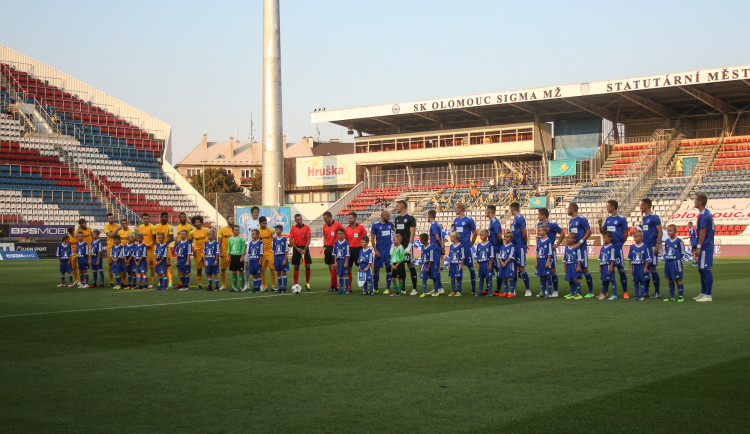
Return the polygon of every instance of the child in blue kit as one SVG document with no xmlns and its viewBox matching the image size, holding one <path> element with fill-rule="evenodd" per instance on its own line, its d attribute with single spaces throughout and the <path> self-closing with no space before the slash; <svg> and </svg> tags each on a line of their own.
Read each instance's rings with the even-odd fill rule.
<svg viewBox="0 0 750 434">
<path fill-rule="evenodd" d="M 489 241 L 489 230 L 483 228 L 480 232 L 480 238 L 481 242 L 476 246 L 476 256 L 479 279 L 479 291 L 474 295 L 479 296 L 485 294 L 489 297 L 493 295 L 492 282 L 495 252 L 493 245 Z M 487 286 L 487 290 L 483 291 L 485 281 Z"/>
<path fill-rule="evenodd" d="M 449 276 L 451 279 L 451 283 L 452 291 L 449 297 L 457 296 L 461 296 L 461 290 L 463 274 L 463 266 L 465 258 L 465 251 L 459 242 L 459 238 L 460 236 L 458 232 L 453 232 L 450 236 L 451 244 L 448 255 L 449 261 Z"/>
<path fill-rule="evenodd" d="M 668 239 L 665 242 L 664 257 L 663 255 L 664 263 L 665 277 L 667 278 L 669 286 L 669 297 L 664 299 L 665 302 L 675 301 L 674 292 L 676 283 L 678 288 L 679 296 L 676 300 L 678 302 L 684 302 L 683 272 L 683 268 L 682 259 L 686 251 L 686 247 L 682 239 L 676 236 L 677 228 L 675 224 L 669 224 L 667 228 Z"/>
<path fill-rule="evenodd" d="M 144 236 L 139 232 L 136 236 L 136 240 L 134 252 L 135 263 L 136 285 L 138 289 L 143 289 L 147 287 L 147 275 L 148 271 L 147 262 L 147 246 L 143 243 Z"/>
<path fill-rule="evenodd" d="M 182 287 L 178 290 L 183 291 L 189 290 L 190 277 L 191 273 L 191 263 L 190 259 L 193 255 L 192 242 L 187 237 L 187 230 L 181 230 L 179 234 L 180 239 L 176 242 L 175 247 L 177 262 L 178 273 Z"/>
<path fill-rule="evenodd" d="M 109 254 L 112 261 L 111 265 L 113 273 L 115 277 L 116 285 L 113 289 L 117 290 L 122 289 L 125 283 L 123 280 L 123 273 L 125 273 L 123 251 L 124 247 L 121 243 L 121 239 L 119 235 L 113 235 L 113 244 Z"/>
<path fill-rule="evenodd" d="M 612 241 L 613 236 L 612 232 L 606 231 L 602 234 L 603 244 L 601 249 L 599 258 L 600 268 L 600 275 L 602 283 L 602 291 L 598 299 L 602 300 L 606 299 L 611 300 L 617 300 L 617 287 L 614 275 L 614 271 L 616 259 L 616 251 Z M 607 297 L 610 282 L 612 286 L 612 295 Z"/>
<path fill-rule="evenodd" d="M 63 235 L 61 244 L 57 248 L 56 255 L 58 259 L 59 269 L 61 276 L 61 283 L 56 286 L 61 287 L 66 286 L 65 281 L 65 275 L 68 274 L 70 283 L 69 286 L 73 286 L 72 266 L 69 259 L 73 256 L 72 247 L 69 242 L 69 235 Z"/>
<path fill-rule="evenodd" d="M 262 270 L 261 260 L 264 253 L 262 240 L 259 239 L 260 233 L 258 229 L 253 229 L 251 233 L 252 238 L 251 241 L 247 243 L 246 251 L 248 268 L 248 275 L 253 275 L 253 289 L 248 292 L 252 293 L 261 293 L 262 280 L 261 276 Z M 243 289 L 240 291 L 244 291 L 244 287 Z"/>
<path fill-rule="evenodd" d="M 504 297 L 511 298 L 515 297 L 516 277 L 515 258 L 516 254 L 513 242 L 513 232 L 506 232 L 504 235 L 504 244 L 500 247 L 499 251 L 496 255 L 498 266 L 498 278 L 497 276 L 498 290 L 502 286 L 502 290 L 499 296 Z"/>
<path fill-rule="evenodd" d="M 633 233 L 634 244 L 630 246 L 630 250 L 628 256 L 630 263 L 633 283 L 634 281 L 635 296 L 632 300 L 639 301 L 643 301 L 649 278 L 649 271 L 648 267 L 652 260 L 652 255 L 653 249 L 643 242 L 643 232 L 638 230 Z"/>
<path fill-rule="evenodd" d="M 536 274 L 540 279 L 541 291 L 536 298 L 549 298 L 552 293 L 552 266 L 551 262 L 554 257 L 553 244 L 552 240 L 548 238 L 549 227 L 544 223 L 538 227 L 538 241 L 536 249 L 537 258 L 536 265 Z"/>
<path fill-rule="evenodd" d="M 278 293 L 286 293 L 287 289 L 287 273 L 289 269 L 288 252 L 288 242 L 287 238 L 283 236 L 283 225 L 275 225 L 275 236 L 272 240 L 272 246 L 274 257 L 274 268 L 277 273 L 277 289 L 273 292 Z"/>
<path fill-rule="evenodd" d="M 373 295 L 373 273 L 372 273 L 374 261 L 374 250 L 368 247 L 370 238 L 366 235 L 361 238 L 361 247 L 358 260 L 359 271 L 358 280 L 359 282 L 363 282 L 362 291 L 361 295 Z"/>
<path fill-rule="evenodd" d="M 164 242 L 165 238 L 164 233 L 157 233 L 157 243 L 155 247 L 155 272 L 158 276 L 159 284 L 156 290 L 166 290 L 168 283 L 167 269 L 168 265 L 167 255 L 169 254 L 169 246 Z"/>
<path fill-rule="evenodd" d="M 91 244 L 91 266 L 93 281 L 92 287 L 104 288 L 103 256 L 103 253 L 106 253 L 106 249 L 104 248 L 100 239 L 100 232 L 97 228 L 92 231 L 92 236 L 93 240 Z"/>
<path fill-rule="evenodd" d="M 215 230 L 211 229 L 207 232 L 208 241 L 204 245 L 205 272 L 208 280 L 208 284 L 207 291 L 219 291 L 220 283 L 218 279 L 219 267 L 220 247 L 218 242 L 216 239 L 216 234 Z"/>
<path fill-rule="evenodd" d="M 567 242 L 564 254 L 565 272 L 565 280 L 569 282 L 570 293 L 564 297 L 567 299 L 582 299 L 580 279 L 582 278 L 582 273 L 583 253 L 581 249 L 577 247 L 573 247 L 576 243 L 576 233 L 570 232 L 566 237 L 566 242 Z"/>
<path fill-rule="evenodd" d="M 134 242 L 136 237 L 132 234 L 127 235 L 127 243 L 123 246 L 122 255 L 124 267 L 123 270 L 127 280 L 123 289 L 134 289 L 135 285 L 135 261 L 134 256 L 135 246 Z"/>
<path fill-rule="evenodd" d="M 337 230 L 338 239 L 334 243 L 333 248 L 337 266 L 337 274 L 339 282 L 339 290 L 335 294 L 344 295 L 348 295 L 349 292 L 348 287 L 349 283 L 348 278 L 348 271 L 350 255 L 349 243 L 347 242 L 344 228 Z"/>
<path fill-rule="evenodd" d="M 424 233 L 420 235 L 420 241 L 422 242 L 423 246 L 421 257 L 421 261 L 422 259 L 420 278 L 422 279 L 422 293 L 419 298 L 423 298 L 429 295 L 438 295 L 439 284 L 437 282 L 437 264 L 440 257 L 440 253 L 438 245 L 435 243 L 429 243 L 429 234 Z M 427 280 L 433 280 L 433 290 L 428 293 L 427 290 Z"/>
<path fill-rule="evenodd" d="M 76 237 L 78 240 L 76 253 L 77 257 L 77 261 L 81 284 L 79 288 L 89 288 L 88 272 L 90 260 L 90 249 L 88 244 L 84 241 L 82 232 L 77 232 Z"/>
</svg>

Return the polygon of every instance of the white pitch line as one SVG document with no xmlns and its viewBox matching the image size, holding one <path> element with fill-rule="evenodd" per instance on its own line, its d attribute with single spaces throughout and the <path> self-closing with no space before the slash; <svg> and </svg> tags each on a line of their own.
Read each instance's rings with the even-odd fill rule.
<svg viewBox="0 0 750 434">
<path fill-rule="evenodd" d="M 200 303 L 239 300 L 249 300 L 274 297 L 296 295 L 294 294 L 271 294 L 267 295 L 255 296 L 226 298 L 220 299 L 198 300 L 177 302 L 165 303 L 159 303 L 139 305 L 108 307 L 103 308 L 81 309 L 60 311 L 28 313 L 5 315 L 0 315 L 0 319 L 5 318 L 23 317 L 58 314 L 72 313 L 89 312 L 113 310 L 138 308 L 160 306 L 178 305 Z M 324 293 L 322 292 L 310 292 L 306 294 Z"/>
</svg>

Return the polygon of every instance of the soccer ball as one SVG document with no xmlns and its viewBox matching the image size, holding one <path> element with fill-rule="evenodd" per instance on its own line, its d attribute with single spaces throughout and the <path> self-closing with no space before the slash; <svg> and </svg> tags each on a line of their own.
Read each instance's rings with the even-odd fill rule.
<svg viewBox="0 0 750 434">
<path fill-rule="evenodd" d="M 298 284 L 296 284 L 292 286 L 292 293 L 296 294 L 300 294 L 302 291 L 302 287 Z"/>
</svg>

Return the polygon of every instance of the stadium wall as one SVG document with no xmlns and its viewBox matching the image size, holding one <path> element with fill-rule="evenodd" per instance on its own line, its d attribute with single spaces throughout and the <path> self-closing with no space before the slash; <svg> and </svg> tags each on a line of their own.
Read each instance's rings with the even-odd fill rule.
<svg viewBox="0 0 750 434">
<path fill-rule="evenodd" d="M 219 226 L 224 226 L 227 224 L 225 219 L 212 204 L 201 195 L 166 159 L 163 162 L 163 170 L 175 183 L 185 193 L 193 196 L 197 205 L 205 215 L 216 221 Z"/>
</svg>

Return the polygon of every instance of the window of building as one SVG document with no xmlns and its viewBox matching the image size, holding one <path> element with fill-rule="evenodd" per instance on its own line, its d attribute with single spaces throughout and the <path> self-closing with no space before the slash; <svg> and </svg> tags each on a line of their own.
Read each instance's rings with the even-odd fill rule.
<svg viewBox="0 0 750 434">
<path fill-rule="evenodd" d="M 190 168 L 186 169 L 186 174 L 187 178 L 191 178 L 196 175 L 198 175 L 201 173 L 201 169 L 193 168 Z"/>
<path fill-rule="evenodd" d="M 241 169 L 241 178 L 250 178 L 254 177 L 255 173 L 255 169 Z"/>
</svg>

